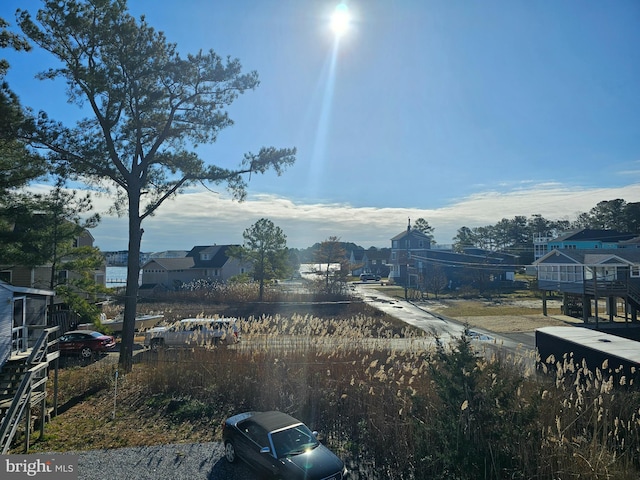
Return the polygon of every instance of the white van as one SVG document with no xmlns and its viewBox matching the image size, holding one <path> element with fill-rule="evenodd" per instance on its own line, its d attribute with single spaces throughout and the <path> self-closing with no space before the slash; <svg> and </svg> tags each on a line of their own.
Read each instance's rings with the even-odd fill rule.
<svg viewBox="0 0 640 480">
<path fill-rule="evenodd" d="M 220 344 L 227 345 L 239 342 L 239 332 L 235 318 L 204 319 L 200 318 L 186 318 L 168 327 L 156 327 L 145 332 L 144 341 L 144 346 L 153 349 L 167 347 L 216 346 Z"/>
</svg>

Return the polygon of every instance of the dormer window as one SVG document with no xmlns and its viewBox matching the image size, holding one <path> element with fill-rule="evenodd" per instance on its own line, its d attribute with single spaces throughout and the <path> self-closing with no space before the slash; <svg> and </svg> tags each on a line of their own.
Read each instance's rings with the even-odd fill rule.
<svg viewBox="0 0 640 480">
<path fill-rule="evenodd" d="M 201 253 L 200 256 L 201 260 L 210 260 L 210 254 L 206 253 Z"/>
</svg>

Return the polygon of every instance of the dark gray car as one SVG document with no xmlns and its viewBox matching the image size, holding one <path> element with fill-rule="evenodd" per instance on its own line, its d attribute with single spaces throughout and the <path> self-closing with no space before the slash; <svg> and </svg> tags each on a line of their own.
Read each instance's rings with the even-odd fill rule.
<svg viewBox="0 0 640 480">
<path fill-rule="evenodd" d="M 342 460 L 317 440 L 316 434 L 300 421 L 282 412 L 271 411 L 267 412 L 248 412 L 228 417 L 223 426 L 223 439 L 225 447 L 225 458 L 232 464 L 239 458 L 257 470 L 273 479 L 290 480 L 341 480 L 347 478 L 347 471 Z"/>
</svg>

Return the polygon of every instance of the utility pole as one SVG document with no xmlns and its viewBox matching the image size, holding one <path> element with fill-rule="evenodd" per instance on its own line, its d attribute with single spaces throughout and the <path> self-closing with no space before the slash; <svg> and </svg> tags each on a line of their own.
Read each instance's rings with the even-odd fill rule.
<svg viewBox="0 0 640 480">
<path fill-rule="evenodd" d="M 406 242 L 406 267 L 405 290 L 405 300 L 408 300 L 408 287 L 410 279 L 409 270 L 409 266 L 410 244 L 410 219 L 408 219 L 407 235 Z"/>
</svg>

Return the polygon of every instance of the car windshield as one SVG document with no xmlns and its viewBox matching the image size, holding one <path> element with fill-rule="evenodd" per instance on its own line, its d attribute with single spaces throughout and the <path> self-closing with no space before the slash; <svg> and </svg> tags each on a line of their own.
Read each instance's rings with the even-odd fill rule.
<svg viewBox="0 0 640 480">
<path fill-rule="evenodd" d="M 91 332 L 89 335 L 93 337 L 97 338 L 102 336 L 102 333 L 98 332 Z"/>
<path fill-rule="evenodd" d="M 288 456 L 300 454 L 317 447 L 319 443 L 314 434 L 304 424 L 300 424 L 289 428 L 272 433 L 271 437 L 276 453 L 277 458 L 283 458 Z"/>
</svg>

